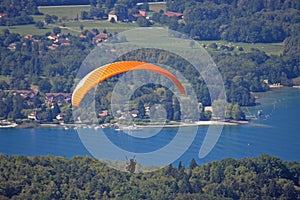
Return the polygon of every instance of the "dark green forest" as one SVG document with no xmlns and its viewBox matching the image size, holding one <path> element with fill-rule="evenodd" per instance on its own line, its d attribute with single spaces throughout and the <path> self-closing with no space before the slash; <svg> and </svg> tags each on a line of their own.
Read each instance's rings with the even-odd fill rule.
<svg viewBox="0 0 300 200">
<path fill-rule="evenodd" d="M 1 0 L 0 3 L 0 12 L 2 15 L 0 19 L 0 26 L 9 26 L 18 25 L 33 24 L 34 22 L 33 17 L 30 15 L 36 15 L 41 14 L 38 10 L 36 2 L 31 0 L 21 0 L 17 2 L 14 2 L 10 0 Z"/>
<path fill-rule="evenodd" d="M 256 0 L 252 1 L 242 0 L 198 0 L 188 1 L 185 3 L 179 0 L 167 0 L 167 9 L 171 11 L 181 12 L 184 13 L 184 23 L 172 20 L 168 23 L 170 28 L 182 32 L 186 33 L 195 39 L 206 40 L 218 40 L 220 39 L 229 41 L 254 43 L 259 42 L 267 43 L 270 42 L 280 42 L 290 36 L 299 35 L 300 30 L 299 17 L 300 2 L 296 0 L 288 0 L 276 1 L 270 0 L 264 1 Z"/>
<path fill-rule="evenodd" d="M 278 158 L 267 155 L 262 155 L 257 158 L 247 158 L 239 160 L 231 159 L 226 159 L 214 162 L 207 163 L 200 166 L 192 159 L 190 166 L 184 167 L 179 163 L 179 167 L 167 166 L 155 172 L 130 174 L 126 172 L 117 171 L 106 166 L 98 160 L 87 157 L 81 157 L 77 156 L 69 159 L 63 157 L 43 156 L 32 157 L 18 156 L 8 156 L 0 155 L 0 199 L 112 199 L 259 199 L 278 199 L 293 200 L 300 199 L 300 164 L 297 162 L 284 162 Z"/>
</svg>

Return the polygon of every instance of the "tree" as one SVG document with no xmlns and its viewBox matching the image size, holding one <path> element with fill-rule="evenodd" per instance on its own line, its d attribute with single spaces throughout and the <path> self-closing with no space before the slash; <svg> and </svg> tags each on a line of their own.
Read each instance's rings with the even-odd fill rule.
<svg viewBox="0 0 300 200">
<path fill-rule="evenodd" d="M 53 17 L 47 14 L 45 17 L 45 23 L 50 24 L 52 24 L 54 22 L 52 18 Z"/>
<path fill-rule="evenodd" d="M 184 169 L 184 166 L 183 166 L 181 161 L 179 161 L 178 166 L 178 170 L 180 170 Z"/>
<path fill-rule="evenodd" d="M 146 11 L 149 12 L 150 10 L 149 3 L 147 2 L 145 2 L 141 5 L 141 9 Z"/>
<path fill-rule="evenodd" d="M 89 18 L 89 13 L 86 11 L 82 11 L 81 14 L 81 19 L 84 20 L 88 20 Z"/>
<path fill-rule="evenodd" d="M 43 29 L 44 27 L 44 22 L 40 21 L 36 22 L 35 26 L 39 29 Z"/>
<path fill-rule="evenodd" d="M 137 107 L 137 108 L 139 112 L 138 116 L 140 117 L 138 118 L 144 118 L 145 114 L 145 107 L 142 101 L 139 101 Z"/>
<path fill-rule="evenodd" d="M 232 113 L 232 118 L 236 120 L 243 120 L 245 119 L 245 115 L 242 111 L 239 105 L 238 104 L 234 104 L 232 108 L 231 115 Z"/>
<path fill-rule="evenodd" d="M 57 27 L 54 27 L 53 30 L 53 34 L 56 35 L 60 34 L 61 32 L 61 28 Z"/>
<path fill-rule="evenodd" d="M 199 165 L 197 164 L 195 159 L 193 158 L 190 163 L 190 164 L 189 168 L 192 169 L 193 169 Z"/>
<path fill-rule="evenodd" d="M 173 100 L 173 111 L 174 113 L 173 120 L 178 121 L 181 119 L 181 116 L 180 103 L 176 97 L 174 95 Z"/>
<path fill-rule="evenodd" d="M 142 17 L 141 17 L 137 19 L 137 24 L 141 27 L 148 27 L 150 25 L 147 19 L 146 19 Z"/>
<path fill-rule="evenodd" d="M 84 25 L 82 24 L 81 23 L 79 27 L 82 32 L 84 29 Z"/>
<path fill-rule="evenodd" d="M 118 17 L 118 21 L 120 18 L 120 22 L 121 21 L 128 19 L 128 10 L 127 6 L 123 5 L 124 4 L 120 4 L 115 7 L 115 12 Z"/>
</svg>

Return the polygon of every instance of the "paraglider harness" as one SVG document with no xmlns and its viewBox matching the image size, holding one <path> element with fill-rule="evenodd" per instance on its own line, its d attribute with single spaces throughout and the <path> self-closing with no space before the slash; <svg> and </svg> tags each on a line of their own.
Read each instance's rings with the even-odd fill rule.
<svg viewBox="0 0 300 200">
<path fill-rule="evenodd" d="M 135 159 L 135 155 L 131 160 L 130 158 L 129 162 L 127 156 L 124 157 L 126 157 L 126 161 L 127 161 L 125 166 L 125 170 L 131 173 L 134 173 L 135 171 L 136 163 L 137 163 Z"/>
</svg>

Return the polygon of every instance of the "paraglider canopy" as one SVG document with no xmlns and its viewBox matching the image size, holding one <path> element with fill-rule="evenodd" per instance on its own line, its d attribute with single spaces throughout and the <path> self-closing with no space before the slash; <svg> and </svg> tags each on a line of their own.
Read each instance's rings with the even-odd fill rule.
<svg viewBox="0 0 300 200">
<path fill-rule="evenodd" d="M 75 89 L 72 96 L 72 106 L 79 107 L 80 103 L 86 94 L 93 88 L 98 84 L 109 78 L 122 73 L 132 70 L 146 70 L 154 72 L 165 76 L 174 82 L 174 83 L 182 94 L 186 94 L 185 90 L 180 82 L 173 74 L 166 70 L 160 67 L 153 64 L 144 62 L 136 61 L 123 61 L 121 62 L 117 62 L 106 65 L 98 68 L 94 70 L 85 76 L 79 83 Z"/>
</svg>

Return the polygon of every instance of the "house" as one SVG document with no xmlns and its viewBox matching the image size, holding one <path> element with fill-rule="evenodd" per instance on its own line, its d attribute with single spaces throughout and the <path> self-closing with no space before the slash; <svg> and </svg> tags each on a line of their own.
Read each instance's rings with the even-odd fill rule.
<svg viewBox="0 0 300 200">
<path fill-rule="evenodd" d="M 53 45 L 47 47 L 49 48 L 47 49 L 54 50 L 60 45 L 56 44 L 52 44 Z"/>
<path fill-rule="evenodd" d="M 26 39 L 32 39 L 33 35 L 31 34 L 26 34 L 26 36 L 25 34 L 23 38 Z"/>
<path fill-rule="evenodd" d="M 60 121 L 64 119 L 65 114 L 61 113 L 57 115 L 56 114 L 56 119 Z"/>
<path fill-rule="evenodd" d="M 47 38 L 50 40 L 56 41 L 57 39 L 57 42 L 59 37 L 55 35 L 49 35 Z"/>
<path fill-rule="evenodd" d="M 93 43 L 96 44 L 100 43 L 105 40 L 109 37 L 109 35 L 105 33 L 100 33 L 93 38 Z"/>
<path fill-rule="evenodd" d="M 38 91 L 32 90 L 11 90 L 12 94 L 15 95 L 19 95 L 26 99 L 31 99 L 35 97 L 38 93 Z"/>
<path fill-rule="evenodd" d="M 87 38 L 87 36 L 81 33 L 79 36 L 79 38 L 83 39 Z"/>
<path fill-rule="evenodd" d="M 166 16 L 171 17 L 176 16 L 178 20 L 179 19 L 183 19 L 183 14 L 178 12 L 174 12 L 168 11 L 164 13 Z"/>
<path fill-rule="evenodd" d="M 114 10 L 110 12 L 109 11 L 108 17 L 108 21 L 111 21 L 113 18 L 116 23 L 118 20 L 118 18 L 115 11 Z"/>
<path fill-rule="evenodd" d="M 213 107 L 211 106 L 205 106 L 204 109 L 205 113 L 206 112 L 208 111 L 212 113 L 213 111 Z"/>
<path fill-rule="evenodd" d="M 61 43 L 61 46 L 68 46 L 72 45 L 68 42 L 64 42 L 66 43 Z"/>
<path fill-rule="evenodd" d="M 281 83 L 273 83 L 275 84 L 270 84 L 269 87 L 272 88 L 281 88 L 282 87 Z"/>
<path fill-rule="evenodd" d="M 103 110 L 105 111 L 101 111 L 103 112 L 99 114 L 100 117 L 104 117 L 109 115 L 108 110 Z"/>
<path fill-rule="evenodd" d="M 7 16 L 8 15 L 4 13 L 0 13 L 0 18 Z"/>
<path fill-rule="evenodd" d="M 139 112 L 138 110 L 132 110 L 130 113 L 133 118 L 136 118 L 138 116 Z"/>
<path fill-rule="evenodd" d="M 139 18 L 144 18 L 149 19 L 153 17 L 153 14 L 151 13 L 149 14 L 145 11 L 140 10 L 139 13 L 132 14 L 131 17 L 130 15 L 128 20 L 132 22 L 138 21 L 136 20 Z"/>
<path fill-rule="evenodd" d="M 38 120 L 37 113 L 36 111 L 35 111 L 31 113 L 27 116 L 29 118 L 27 119 Z"/>
<path fill-rule="evenodd" d="M 146 11 L 139 10 L 139 14 L 143 17 L 147 17 L 148 16 Z"/>
<path fill-rule="evenodd" d="M 16 48 L 16 43 L 10 43 L 8 47 L 9 50 L 15 50 Z"/>
<path fill-rule="evenodd" d="M 60 104 L 64 101 L 66 102 L 70 102 L 72 94 L 70 93 L 46 93 L 45 105 L 46 104 L 51 104 L 55 102 L 59 102 L 57 103 Z"/>
</svg>

